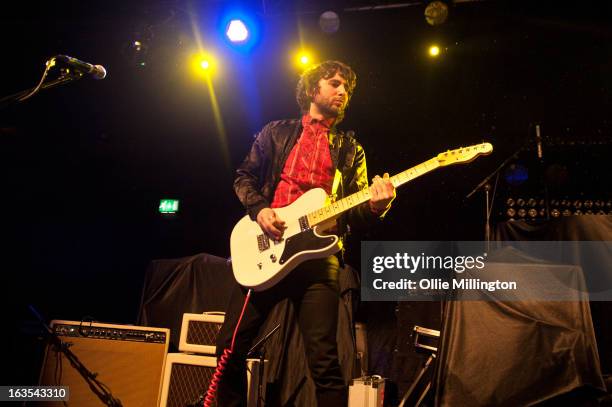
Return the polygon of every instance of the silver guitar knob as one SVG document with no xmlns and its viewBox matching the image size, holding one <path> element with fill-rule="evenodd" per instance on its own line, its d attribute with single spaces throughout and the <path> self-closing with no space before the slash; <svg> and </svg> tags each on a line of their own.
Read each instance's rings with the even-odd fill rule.
<svg viewBox="0 0 612 407">
<path fill-rule="evenodd" d="M 272 262 L 276 262 L 277 258 L 273 253 L 272 255 L 271 253 L 270 258 Z"/>
<path fill-rule="evenodd" d="M 260 262 L 258 263 L 257 264 L 258 267 L 261 271 L 262 267 L 262 263 Z"/>
</svg>

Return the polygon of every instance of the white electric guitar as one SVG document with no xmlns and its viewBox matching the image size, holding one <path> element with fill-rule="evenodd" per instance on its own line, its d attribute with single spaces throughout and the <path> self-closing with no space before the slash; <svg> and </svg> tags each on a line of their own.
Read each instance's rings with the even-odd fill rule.
<svg viewBox="0 0 612 407">
<path fill-rule="evenodd" d="M 245 287 L 260 291 L 271 287 L 280 281 L 293 269 L 305 260 L 328 257 L 341 249 L 339 237 L 333 234 L 322 234 L 336 224 L 335 220 L 343 213 L 369 200 L 370 196 L 369 187 L 330 204 L 326 192 L 319 187 L 308 191 L 287 207 L 274 209 L 280 219 L 284 220 L 286 228 L 283 233 L 283 237 L 278 241 L 274 241 L 264 234 L 259 225 L 247 215 L 236 224 L 232 232 L 230 244 L 233 272 L 238 283 Z M 439 167 L 461 163 L 467 163 L 482 155 L 490 154 L 494 147 L 488 142 L 441 153 L 431 159 L 389 178 L 396 188 Z"/>
</svg>

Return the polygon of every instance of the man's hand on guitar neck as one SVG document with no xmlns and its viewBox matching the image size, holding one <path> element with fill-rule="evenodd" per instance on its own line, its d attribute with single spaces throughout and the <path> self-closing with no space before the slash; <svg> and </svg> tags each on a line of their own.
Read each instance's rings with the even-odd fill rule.
<svg viewBox="0 0 612 407">
<path fill-rule="evenodd" d="M 387 211 L 391 207 L 391 202 L 395 199 L 396 195 L 395 187 L 393 186 L 388 173 L 384 173 L 383 177 L 376 175 L 373 179 L 372 185 L 370 187 L 370 193 L 371 197 L 369 203 L 371 211 L 377 215 L 381 215 Z"/>
<path fill-rule="evenodd" d="M 275 211 L 271 208 L 263 208 L 257 215 L 257 224 L 261 227 L 262 231 L 268 235 L 272 239 L 278 241 L 282 237 L 285 226 L 285 222 L 278 217 Z"/>
</svg>

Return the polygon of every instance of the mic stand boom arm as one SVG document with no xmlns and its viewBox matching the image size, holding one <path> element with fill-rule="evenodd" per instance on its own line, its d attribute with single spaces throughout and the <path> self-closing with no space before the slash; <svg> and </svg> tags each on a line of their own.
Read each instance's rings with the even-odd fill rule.
<svg viewBox="0 0 612 407">
<path fill-rule="evenodd" d="M 110 407 L 122 407 L 122 403 L 119 399 L 115 398 L 105 385 L 97 379 L 97 373 L 90 372 L 87 368 L 69 348 L 72 344 L 62 341 L 52 329 L 48 325 L 33 306 L 31 304 L 29 307 L 31 311 L 37 318 L 57 352 L 62 352 L 70 363 L 85 380 L 94 394 L 106 405 Z"/>
<path fill-rule="evenodd" d="M 489 181 L 495 176 L 499 176 L 499 172 L 512 160 L 517 158 L 519 153 L 527 147 L 524 144 L 505 160 L 490 174 L 481 181 L 471 192 L 466 195 L 465 200 L 470 199 L 475 193 L 481 189 L 484 189 L 485 193 L 485 239 L 487 246 L 487 252 L 489 249 L 489 245 L 491 237 L 490 234 L 490 218 L 492 203 L 492 199 L 494 199 L 495 191 L 494 189 L 492 198 L 489 196 L 490 186 Z"/>
<path fill-rule="evenodd" d="M 264 345 L 267 340 L 279 329 L 281 325 L 277 324 L 274 328 L 252 346 L 247 353 L 247 357 L 254 355 L 259 349 L 259 382 L 257 398 L 257 407 L 261 407 L 263 400 L 264 361 L 265 361 L 265 350 Z M 198 407 L 202 406 L 205 400 L 205 396 L 206 392 L 202 392 L 197 399 L 190 403 L 185 405 L 188 407 Z"/>
<path fill-rule="evenodd" d="M 263 390 L 264 374 L 265 352 L 265 346 L 264 346 L 267 341 L 274 333 L 278 331 L 281 325 L 279 323 L 261 339 L 251 347 L 247 355 L 252 355 L 256 353 L 259 348 L 259 378 L 258 382 L 257 403 L 257 407 L 262 407 L 263 403 Z"/>
<path fill-rule="evenodd" d="M 15 102 L 23 102 L 42 90 L 50 88 L 67 83 L 75 81 L 83 77 L 83 73 L 75 70 L 72 71 L 68 70 L 62 70 L 61 74 L 58 78 L 45 83 L 44 82 L 51 67 L 55 66 L 55 56 L 46 62 L 46 67 L 42 77 L 38 85 L 33 88 L 24 90 L 11 95 L 6 96 L 0 99 L 0 108 L 2 109 L 7 107 Z"/>
</svg>

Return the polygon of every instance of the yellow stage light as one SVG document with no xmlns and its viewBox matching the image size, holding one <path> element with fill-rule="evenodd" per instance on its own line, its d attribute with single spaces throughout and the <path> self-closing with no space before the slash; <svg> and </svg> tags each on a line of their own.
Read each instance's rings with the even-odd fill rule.
<svg viewBox="0 0 612 407">
<path fill-rule="evenodd" d="M 296 52 L 296 53 L 292 55 L 292 60 L 295 67 L 299 70 L 304 70 L 310 68 L 315 62 L 316 59 L 310 51 L 303 48 Z"/>
<path fill-rule="evenodd" d="M 192 56 L 190 65 L 193 76 L 202 77 L 202 75 L 208 76 L 215 73 L 218 65 L 216 60 L 212 54 L 202 52 Z"/>
<path fill-rule="evenodd" d="M 429 49 L 429 54 L 431 57 L 435 57 L 439 56 L 440 52 L 440 48 L 436 45 L 431 45 Z"/>
</svg>

